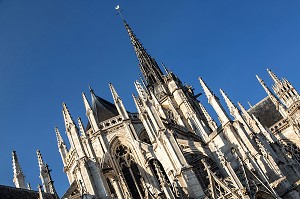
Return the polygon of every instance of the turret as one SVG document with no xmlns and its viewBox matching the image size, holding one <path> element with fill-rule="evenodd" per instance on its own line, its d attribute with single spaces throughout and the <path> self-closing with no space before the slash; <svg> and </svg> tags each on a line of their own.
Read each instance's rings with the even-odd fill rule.
<svg viewBox="0 0 300 199">
<path fill-rule="evenodd" d="M 119 113 L 123 118 L 124 119 L 128 119 L 128 114 L 124 106 L 122 101 L 112 84 L 110 83 L 109 85 L 114 101 L 116 107 Z"/>
<path fill-rule="evenodd" d="M 68 152 L 67 146 L 66 145 L 57 127 L 55 127 L 56 137 L 57 137 L 57 141 L 59 152 L 61 156 L 64 166 L 66 166 L 67 162 L 66 164 L 66 159 Z"/>
<path fill-rule="evenodd" d="M 208 103 L 213 107 L 217 114 L 220 121 L 222 125 L 224 125 L 228 122 L 230 121 L 230 117 L 227 114 L 220 102 L 217 96 L 216 97 L 213 93 L 202 79 L 203 78 L 199 78 L 200 83 L 208 99 Z"/>
<path fill-rule="evenodd" d="M 13 170 L 14 176 L 13 181 L 15 185 L 16 188 L 21 188 L 26 189 L 25 180 L 25 175 L 23 173 L 20 165 L 18 159 L 16 152 L 17 151 L 13 151 L 12 154 Z"/>
<path fill-rule="evenodd" d="M 284 104 L 287 108 L 290 108 L 293 103 L 299 100 L 300 100 L 300 97 L 297 91 L 296 90 L 288 80 L 284 78 L 281 81 L 271 70 L 267 69 L 268 72 L 274 82 L 273 89 L 276 94 L 278 97 Z"/>
<path fill-rule="evenodd" d="M 273 103 L 276 107 L 276 108 L 280 113 L 283 117 L 286 117 L 287 116 L 285 108 L 276 97 L 270 90 L 266 85 L 264 81 L 259 77 L 256 74 L 256 76 L 258 80 Z"/>
</svg>

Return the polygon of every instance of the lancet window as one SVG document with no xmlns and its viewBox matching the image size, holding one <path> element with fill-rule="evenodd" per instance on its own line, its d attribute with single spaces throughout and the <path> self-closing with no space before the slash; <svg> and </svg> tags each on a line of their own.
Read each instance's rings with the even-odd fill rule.
<svg viewBox="0 0 300 199">
<path fill-rule="evenodd" d="M 134 159 L 134 157 L 131 150 L 127 147 L 123 145 L 119 145 L 116 149 L 115 153 L 117 162 L 119 165 L 123 175 L 123 177 L 131 194 L 132 197 L 136 199 L 141 199 L 146 196 L 145 195 L 144 182 L 141 175 L 137 164 Z"/>
<path fill-rule="evenodd" d="M 203 164 L 201 160 L 204 159 L 207 165 L 210 166 L 211 171 L 215 172 L 217 176 L 221 175 L 219 174 L 217 165 L 208 157 L 202 154 L 198 153 L 190 153 L 185 155 L 186 159 L 191 166 L 192 166 L 198 180 L 201 186 L 204 190 L 204 191 L 208 196 L 209 192 L 208 188 L 209 189 L 208 185 L 210 184 L 209 182 L 208 175 Z"/>
</svg>

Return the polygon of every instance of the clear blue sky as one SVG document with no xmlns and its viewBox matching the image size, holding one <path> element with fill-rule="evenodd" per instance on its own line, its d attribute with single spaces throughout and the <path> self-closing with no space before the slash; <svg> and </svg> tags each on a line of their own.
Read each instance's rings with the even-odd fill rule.
<svg viewBox="0 0 300 199">
<path fill-rule="evenodd" d="M 163 62 L 179 76 L 183 82 L 193 85 L 197 92 L 202 91 L 197 79 L 200 75 L 215 92 L 220 97 L 218 90 L 222 87 L 234 102 L 240 101 L 247 107 L 247 100 L 254 104 L 266 96 L 254 75 L 259 74 L 270 87 L 271 81 L 265 69 L 270 68 L 280 76 L 288 78 L 294 86 L 300 88 L 299 77 L 300 55 L 300 1 L 266 0 L 262 1 L 204 0 L 178 1 L 147 1 L 53 0 L 49 1 L 19 0 L 0 0 L 0 121 L 1 127 L 0 162 L 0 184 L 13 185 L 12 180 L 11 151 L 16 150 L 27 181 L 35 188 L 40 181 L 35 149 L 40 149 L 45 160 L 53 170 L 52 174 L 60 196 L 66 191 L 68 184 L 57 148 L 54 126 L 58 126 L 62 134 L 66 138 L 61 108 L 62 101 L 67 104 L 74 119 L 81 117 L 86 125 L 87 121 L 80 92 L 85 92 L 89 97 L 88 84 L 92 86 L 97 95 L 112 101 L 108 86 L 109 81 L 113 83 L 128 110 L 136 111 L 130 94 L 135 92 L 133 83 L 138 77 L 139 71 L 136 58 L 124 27 L 114 8 L 118 4 L 122 6 L 124 16 L 148 51 L 159 63 Z M 204 94 L 199 100 L 208 106 Z"/>
</svg>

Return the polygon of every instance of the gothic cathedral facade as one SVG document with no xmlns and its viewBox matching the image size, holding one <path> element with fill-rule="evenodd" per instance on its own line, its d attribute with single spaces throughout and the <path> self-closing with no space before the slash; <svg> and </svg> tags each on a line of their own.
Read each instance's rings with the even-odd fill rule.
<svg viewBox="0 0 300 199">
<path fill-rule="evenodd" d="M 257 77 L 268 96 L 256 105 L 247 110 L 239 103 L 235 106 L 222 89 L 220 91 L 228 107 L 231 118 L 220 102 L 219 98 L 212 92 L 203 79 L 198 78 L 209 103 L 218 114 L 219 124 L 215 122 L 198 99 L 199 95 L 195 94 L 190 86 L 184 85 L 176 75 L 165 67 L 164 73 L 153 58 L 146 51 L 125 20 L 125 26 L 139 62 L 140 69 L 143 75 L 142 83 L 136 81 L 135 85 L 138 95 L 133 97 L 137 109 L 137 113 L 128 112 L 112 84 L 109 85 L 113 99 L 112 103 L 96 95 L 90 87 L 91 102 L 82 94 L 88 120 L 88 124 L 84 126 L 80 119 L 75 123 L 66 105 L 63 103 L 63 113 L 66 131 L 70 145 L 69 150 L 56 127 L 56 133 L 59 150 L 70 186 L 63 198 L 111 198 L 126 199 L 161 198 L 165 199 L 184 198 L 202 199 L 207 198 L 236 198 L 251 199 L 300 198 L 299 192 L 300 176 L 300 97 L 296 90 L 288 80 L 278 78 L 270 69 L 268 72 L 274 81 L 273 93 L 259 77 Z"/>
<path fill-rule="evenodd" d="M 67 199 L 87 198 L 112 199 L 185 199 L 189 198 L 198 199 L 223 199 L 227 198 L 246 199 L 285 199 L 300 198 L 300 97 L 297 91 L 287 79 L 277 77 L 271 70 L 267 70 L 274 83 L 271 91 L 260 77 L 256 77 L 268 96 L 247 111 L 240 103 L 235 105 L 224 92 L 220 90 L 232 119 L 220 102 L 219 98 L 212 92 L 203 79 L 199 78 L 200 83 L 210 104 L 218 116 L 219 124 L 215 122 L 198 98 L 201 94 L 195 94 L 191 86 L 182 84 L 178 76 L 163 66 L 164 73 L 154 59 L 148 54 L 127 23 L 123 21 L 139 62 L 139 66 L 143 75 L 141 83 L 136 80 L 135 85 L 138 95 L 133 97 L 137 109 L 136 113 L 128 112 L 113 85 L 109 84 L 113 99 L 112 103 L 96 95 L 90 87 L 91 103 L 87 99 L 86 94 L 82 94 L 88 120 L 88 124 L 84 125 L 79 117 L 76 124 L 66 105 L 63 103 L 63 115 L 70 148 L 68 149 L 58 129 L 55 128 L 58 143 L 58 147 L 70 185 L 62 198 Z M 48 165 L 44 163 L 40 151 L 37 151 L 41 182 L 43 186 L 39 186 L 39 191 L 32 191 L 29 185 L 26 189 L 24 175 L 19 164 L 15 150 L 13 156 L 14 181 L 16 188 L 0 185 L 0 197 L 17 196 L 24 198 L 58 199 Z"/>
</svg>

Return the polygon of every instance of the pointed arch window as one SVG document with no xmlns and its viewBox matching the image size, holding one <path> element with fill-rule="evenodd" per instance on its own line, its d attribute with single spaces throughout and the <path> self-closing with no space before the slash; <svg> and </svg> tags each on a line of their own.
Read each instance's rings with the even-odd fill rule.
<svg viewBox="0 0 300 199">
<path fill-rule="evenodd" d="M 141 199 L 146 196 L 145 195 L 145 190 L 144 190 L 142 177 L 138 168 L 138 166 L 134 159 L 134 157 L 130 149 L 124 145 L 120 145 L 116 148 L 115 153 L 117 162 L 119 165 L 126 183 L 131 194 L 133 198 L 137 199 Z"/>
</svg>

